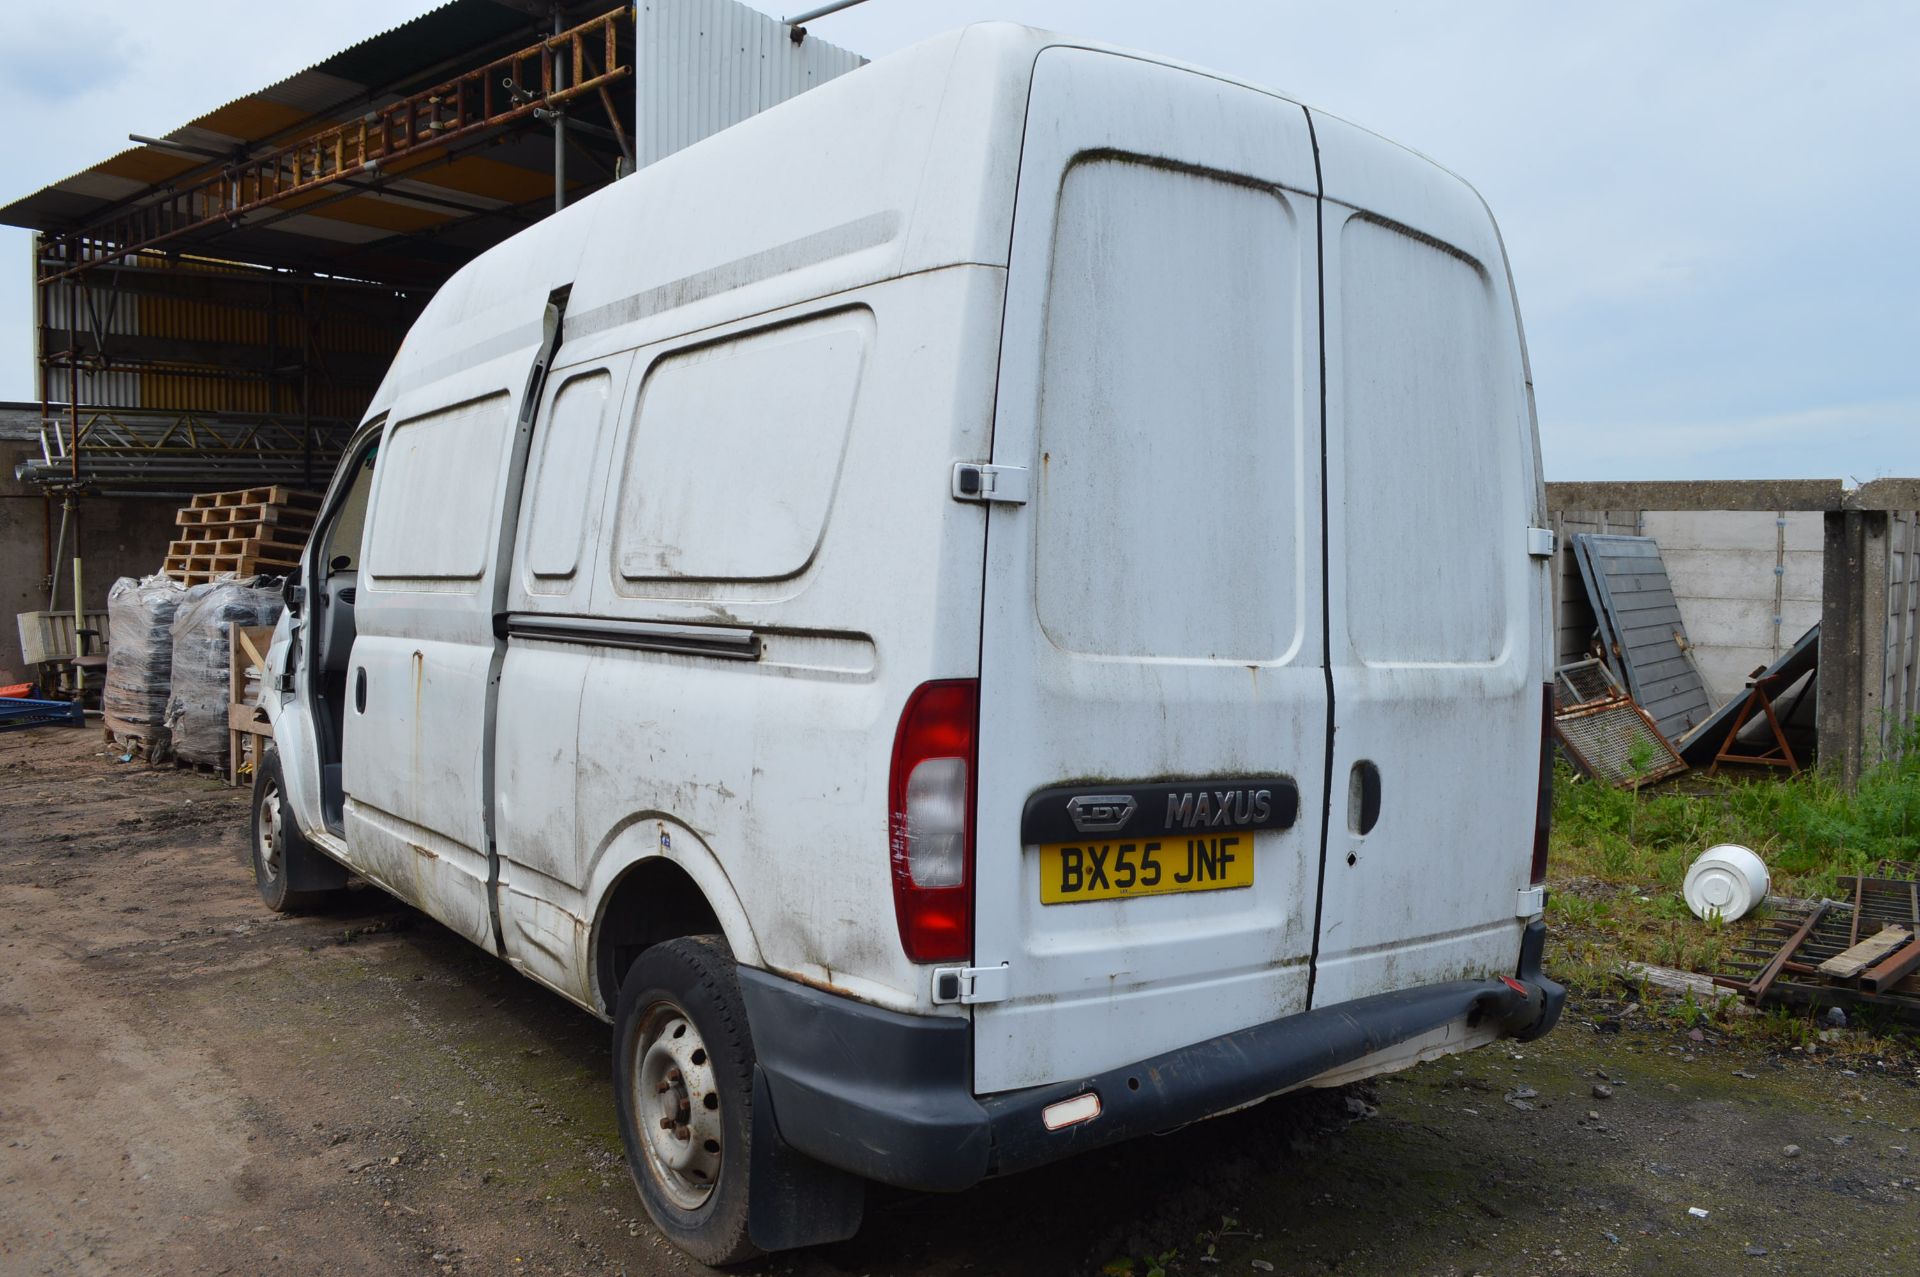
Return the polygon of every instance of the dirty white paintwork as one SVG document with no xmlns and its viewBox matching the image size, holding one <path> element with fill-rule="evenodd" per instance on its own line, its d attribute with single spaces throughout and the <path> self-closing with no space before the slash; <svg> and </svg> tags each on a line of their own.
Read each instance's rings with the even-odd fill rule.
<svg viewBox="0 0 1920 1277">
<path fill-rule="evenodd" d="M 1464 182 L 1368 132 L 1315 113 L 1325 193 L 1322 218 L 1326 289 L 1329 612 L 1335 717 L 1332 797 L 1314 1001 L 1316 1007 L 1437 979 L 1512 974 L 1523 920 L 1515 916 L 1516 891 L 1527 883 L 1535 816 L 1543 690 L 1548 674 L 1548 564 L 1527 555 L 1526 528 L 1544 522 L 1521 337 L 1499 236 L 1481 200 Z M 1349 775 L 1365 759 L 1380 773 L 1380 820 L 1365 836 L 1353 832 Z"/>
<path fill-rule="evenodd" d="M 976 1008 L 976 1085 L 989 1092 L 1096 1071 L 1305 1009 L 1323 793 L 1326 704 L 1321 638 L 1312 146 L 1303 109 L 1265 94 L 1153 64 L 1074 49 L 1051 49 L 1038 58 L 1014 236 L 993 459 L 1038 475 L 1033 504 L 994 507 L 989 528 L 983 645 L 975 965 L 1010 965 L 1010 999 Z M 1052 783 L 1264 774 L 1291 775 L 1305 800 L 1295 828 L 1258 835 L 1252 889 L 1043 906 L 1037 850 L 1020 846 L 1021 809 L 1032 790 Z"/>
<path fill-rule="evenodd" d="M 358 630 L 350 665 L 344 742 L 345 834 L 358 866 L 407 899 L 434 901 L 436 915 L 475 943 L 491 944 L 481 763 L 488 667 L 492 652 L 491 546 L 500 516 L 513 418 L 511 396 L 482 367 L 472 379 L 476 397 L 425 412 L 395 411 L 387 426 L 374 476 L 355 611 Z M 359 681 L 366 682 L 365 709 L 357 705 Z"/>
<path fill-rule="evenodd" d="M 472 450 L 444 463 L 471 491 L 452 501 L 383 456 L 376 480 L 353 666 L 369 675 L 368 713 L 347 715 L 348 862 L 481 943 L 496 946 L 528 975 L 604 1013 L 593 957 L 608 893 L 642 861 L 669 859 L 695 880 L 739 960 L 897 1010 L 975 1017 L 979 1090 L 1045 1083 L 1377 989 L 1513 967 L 1536 776 L 1546 577 L 1524 552 L 1539 493 L 1523 357 L 1497 233 L 1471 191 L 1421 159 L 1278 97 L 1151 60 L 1078 47 L 1018 27 L 961 31 L 854 72 L 667 158 L 504 243 L 449 281 L 411 332 L 375 401 L 392 455 L 463 420 Z M 1043 908 L 1018 816 L 1028 793 L 1065 781 L 1285 773 L 1302 795 L 1296 825 L 1259 836 L 1253 889 Z M 900 952 L 889 877 L 886 789 L 894 730 L 909 693 L 926 679 L 981 679 L 975 963 L 1009 965 L 1004 1002 L 934 1007 L 929 972 Z M 1430 483 L 1474 509 L 1435 537 L 1452 588 L 1438 591 L 1416 566 L 1375 562 Z M 563 337 L 535 407 L 523 497 L 509 443 L 550 294 L 568 287 Z M 948 483 L 956 459 L 1028 468 L 1033 495 L 1024 507 L 954 501 Z M 1345 768 L 1361 756 L 1380 764 L 1387 815 L 1363 841 L 1346 837 Z M 757 660 L 619 640 L 661 632 L 750 637 Z M 488 902 L 483 749 L 494 742 L 499 889 Z M 1320 440 L 1320 258 L 1326 254 L 1328 421 L 1357 441 Z M 1403 267 L 1420 284 L 1404 317 L 1366 292 Z M 1332 669 L 1335 736 L 1327 891 L 1321 900 Z M 304 826 L 318 829 L 317 784 L 289 780 Z M 1349 320 L 1393 350 L 1339 351 Z M 1320 204 L 1313 127 L 1336 201 Z M 596 637 L 552 635 L 569 620 L 593 622 Z M 497 709 L 487 723 L 487 676 L 498 661 Z M 1439 612 L 1403 616 L 1396 590 Z"/>
</svg>

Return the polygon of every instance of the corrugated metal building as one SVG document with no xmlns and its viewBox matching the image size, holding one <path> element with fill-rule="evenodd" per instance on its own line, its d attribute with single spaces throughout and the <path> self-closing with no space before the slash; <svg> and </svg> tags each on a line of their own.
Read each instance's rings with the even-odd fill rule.
<svg viewBox="0 0 1920 1277">
<path fill-rule="evenodd" d="M 155 138 L 130 102 L 126 121 L 138 144 L 0 209 L 0 222 L 35 230 L 35 338 L 39 369 L 37 439 L 10 476 L 49 502 L 84 496 L 77 514 L 104 499 L 282 483 L 320 485 L 415 315 L 439 284 L 486 248 L 629 172 L 862 64 L 863 59 L 733 0 L 455 0 L 379 34 Z M 0 565 L 0 595 L 45 596 L 65 571 L 48 540 L 43 563 Z M 0 636 L 0 669 L 17 665 Z"/>
<path fill-rule="evenodd" d="M 605 183 L 861 64 L 862 59 L 731 0 L 564 0 L 455 0 L 0 209 L 0 221 L 37 230 L 36 337 L 48 440 L 46 463 L 23 476 L 36 483 L 102 488 L 206 487 L 182 461 L 218 456 L 203 478 L 228 484 L 249 460 L 259 479 L 313 483 L 373 392 L 405 329 L 433 288 L 482 250 Z M 248 429 L 221 429 L 233 417 Z"/>
</svg>

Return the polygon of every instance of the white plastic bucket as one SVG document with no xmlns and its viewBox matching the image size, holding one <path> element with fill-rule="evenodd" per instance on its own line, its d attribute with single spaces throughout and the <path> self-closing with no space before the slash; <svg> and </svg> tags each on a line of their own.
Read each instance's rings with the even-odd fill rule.
<svg viewBox="0 0 1920 1277">
<path fill-rule="evenodd" d="M 1724 921 L 1734 921 L 1748 914 L 1764 900 L 1771 885 L 1767 866 L 1753 850 L 1737 844 L 1722 844 L 1709 848 L 1698 857 L 1687 872 L 1683 886 L 1683 896 L 1694 914 L 1705 920 L 1717 914 Z"/>
</svg>

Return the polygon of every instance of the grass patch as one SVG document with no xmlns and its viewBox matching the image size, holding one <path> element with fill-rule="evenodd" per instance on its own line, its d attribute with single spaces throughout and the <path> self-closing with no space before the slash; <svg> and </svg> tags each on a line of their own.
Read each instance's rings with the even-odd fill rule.
<svg viewBox="0 0 1920 1277">
<path fill-rule="evenodd" d="M 1837 878 L 1870 871 L 1878 859 L 1920 859 L 1920 732 L 1909 732 L 1902 755 L 1871 770 L 1851 794 L 1818 770 L 1790 778 L 1685 777 L 1662 788 L 1623 791 L 1577 778 L 1562 766 L 1556 777 L 1547 916 L 1555 939 L 1554 969 L 1579 993 L 1606 994 L 1617 991 L 1615 972 L 1628 960 L 1711 974 L 1747 923 L 1724 926 L 1695 919 L 1679 893 L 1687 868 L 1703 850 L 1720 842 L 1751 846 L 1769 866 L 1774 895 L 1816 899 L 1839 894 Z M 1784 1045 L 1800 1044 L 1814 1032 L 1808 1016 L 1777 1011 L 1745 1021 L 1749 1034 Z M 1670 1005 L 1669 1012 L 1689 1023 L 1712 1013 L 1710 1008 Z"/>
</svg>

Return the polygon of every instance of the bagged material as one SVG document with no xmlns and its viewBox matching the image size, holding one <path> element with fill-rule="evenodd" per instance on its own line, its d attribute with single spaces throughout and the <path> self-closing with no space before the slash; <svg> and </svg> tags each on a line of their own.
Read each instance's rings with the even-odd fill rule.
<svg viewBox="0 0 1920 1277">
<path fill-rule="evenodd" d="M 249 626 L 270 625 L 277 621 L 284 605 L 278 590 L 258 588 L 252 578 L 212 582 L 188 588 L 173 618 L 171 630 L 171 692 L 165 713 L 174 753 L 186 761 L 221 766 L 227 761 L 229 729 L 231 625 Z"/>
<path fill-rule="evenodd" d="M 124 577 L 117 580 L 108 593 L 108 666 L 102 701 L 103 713 L 130 731 L 161 744 L 165 731 L 165 715 L 171 687 L 172 645 L 171 625 L 186 589 L 166 576 L 156 575 L 141 579 Z"/>
</svg>

